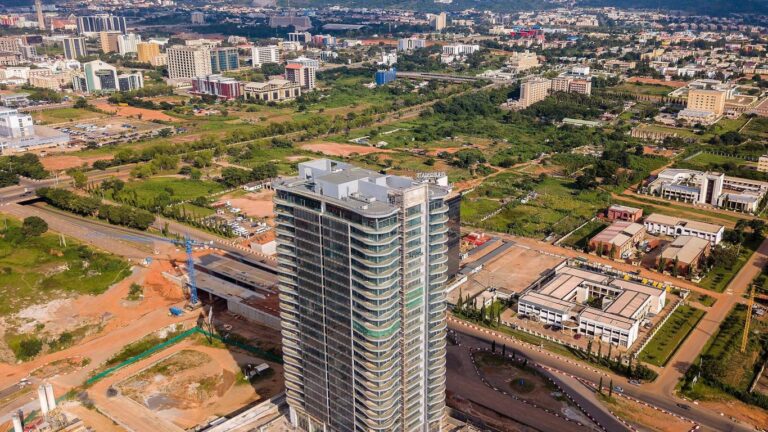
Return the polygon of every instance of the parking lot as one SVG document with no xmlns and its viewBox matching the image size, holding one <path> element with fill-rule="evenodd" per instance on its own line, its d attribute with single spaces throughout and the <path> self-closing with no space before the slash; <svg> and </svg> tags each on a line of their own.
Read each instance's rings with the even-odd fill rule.
<svg viewBox="0 0 768 432">
<path fill-rule="evenodd" d="M 92 119 L 77 121 L 59 125 L 54 128 L 60 131 L 69 134 L 73 144 L 95 145 L 99 146 L 132 140 L 156 134 L 160 130 L 167 127 L 166 126 L 134 119 L 111 117 L 113 118 Z"/>
</svg>

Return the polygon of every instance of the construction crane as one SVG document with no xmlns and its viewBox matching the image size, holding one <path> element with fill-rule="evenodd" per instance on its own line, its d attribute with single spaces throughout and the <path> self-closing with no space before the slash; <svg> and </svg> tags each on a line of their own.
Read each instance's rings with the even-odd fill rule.
<svg viewBox="0 0 768 432">
<path fill-rule="evenodd" d="M 749 297 L 747 305 L 745 324 L 740 350 L 743 354 L 746 350 L 749 338 L 749 331 L 751 322 L 752 312 L 754 304 L 754 292 L 755 294 L 754 284 L 751 284 L 750 289 Z"/>
<path fill-rule="evenodd" d="M 194 309 L 200 306 L 197 291 L 194 262 L 194 258 L 192 253 L 195 246 L 210 246 L 211 243 L 202 242 L 191 239 L 189 235 L 185 234 L 183 239 L 172 239 L 150 235 L 143 236 L 126 234 L 122 235 L 99 233 L 94 233 L 94 235 L 105 236 L 139 242 L 148 243 L 152 243 L 156 241 L 170 243 L 184 248 L 187 256 L 186 264 L 190 290 L 190 300 L 188 306 L 189 309 Z"/>
</svg>

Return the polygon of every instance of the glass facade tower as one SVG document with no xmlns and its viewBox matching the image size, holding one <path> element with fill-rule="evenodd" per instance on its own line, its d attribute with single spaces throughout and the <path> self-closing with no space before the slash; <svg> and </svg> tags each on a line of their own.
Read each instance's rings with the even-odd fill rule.
<svg viewBox="0 0 768 432">
<path fill-rule="evenodd" d="M 381 174 L 335 161 L 322 159 L 299 164 L 299 177 L 280 180 L 275 183 L 281 316 L 286 387 L 291 422 L 302 431 L 435 431 L 442 429 L 445 403 L 446 291 L 448 251 L 448 208 L 445 199 L 450 190 L 446 187 L 415 181 L 409 178 Z"/>
</svg>

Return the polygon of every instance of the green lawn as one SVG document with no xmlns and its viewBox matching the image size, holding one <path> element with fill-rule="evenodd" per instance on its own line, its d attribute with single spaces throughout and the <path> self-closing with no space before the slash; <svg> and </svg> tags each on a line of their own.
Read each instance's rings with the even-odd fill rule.
<svg viewBox="0 0 768 432">
<path fill-rule="evenodd" d="M 726 156 L 702 152 L 691 158 L 684 160 L 685 164 L 689 166 L 696 167 L 700 169 L 708 170 L 710 165 L 717 164 L 732 163 L 738 165 L 754 165 L 754 163 L 742 158 L 736 157 Z"/>
<path fill-rule="evenodd" d="M 593 237 L 609 225 L 604 220 L 596 219 L 588 223 L 574 232 L 560 244 L 563 246 L 571 247 L 576 249 L 583 250 L 587 247 L 589 239 Z"/>
<path fill-rule="evenodd" d="M 749 237 L 741 246 L 739 257 L 735 265 L 731 267 L 716 266 L 708 272 L 699 284 L 701 287 L 722 293 L 733 278 L 744 265 L 750 257 L 759 246 L 763 239 L 753 239 Z"/>
<path fill-rule="evenodd" d="M 685 305 L 678 308 L 660 329 L 639 355 L 639 359 L 657 366 L 664 366 L 674 353 L 705 314 L 704 311 Z"/>
<path fill-rule="evenodd" d="M 120 197 L 127 197 L 135 195 L 139 203 L 149 203 L 159 195 L 164 192 L 168 194 L 172 201 L 184 201 L 193 199 L 199 197 L 208 197 L 216 193 L 224 191 L 225 187 L 218 183 L 209 181 L 184 179 L 171 177 L 157 177 L 144 180 L 138 180 L 127 183 L 124 189 L 120 193 Z"/>
<path fill-rule="evenodd" d="M 755 319 L 751 319 L 750 335 L 746 351 L 743 354 L 740 350 L 743 335 L 746 313 L 746 305 L 736 305 L 721 324 L 717 332 L 709 341 L 702 351 L 703 362 L 711 361 L 725 366 L 716 370 L 713 378 L 722 383 L 739 390 L 744 390 L 749 386 L 755 375 L 755 365 L 759 360 L 760 354 L 768 340 L 768 321 Z"/>
<path fill-rule="evenodd" d="M 93 295 L 103 293 L 112 284 L 126 277 L 129 273 L 129 264 L 112 256 L 93 250 L 68 238 L 66 247 L 62 246 L 58 235 L 46 234 L 39 237 L 27 237 L 18 242 L 6 238 L 4 228 L 3 236 L 0 240 L 0 288 L 4 294 L 0 298 L 0 316 L 4 316 L 21 310 L 32 305 L 41 303 L 70 294 L 88 294 Z M 20 221 L 4 217 L 10 229 L 20 226 Z"/>
<path fill-rule="evenodd" d="M 609 90 L 620 92 L 624 92 L 641 95 L 660 96 L 665 96 L 676 89 L 674 87 L 655 84 L 633 83 L 626 82 L 614 87 Z"/>
<path fill-rule="evenodd" d="M 42 124 L 51 124 L 104 117 L 104 115 L 98 112 L 75 108 L 58 108 L 56 109 L 52 109 L 37 111 L 31 114 L 35 122 Z"/>
</svg>

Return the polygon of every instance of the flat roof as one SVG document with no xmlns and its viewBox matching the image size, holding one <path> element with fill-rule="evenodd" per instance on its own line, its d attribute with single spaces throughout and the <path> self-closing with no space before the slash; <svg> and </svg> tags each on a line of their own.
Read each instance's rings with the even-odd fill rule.
<svg viewBox="0 0 768 432">
<path fill-rule="evenodd" d="M 210 254 L 200 257 L 198 266 L 211 272 L 223 275 L 237 281 L 259 289 L 269 289 L 275 287 L 277 283 L 277 276 L 269 272 L 254 267 L 245 263 L 215 254 Z"/>
<path fill-rule="evenodd" d="M 609 276 L 594 272 L 573 267 L 569 266 L 564 266 L 559 272 L 560 274 L 564 273 L 580 277 L 586 280 L 606 285 L 610 279 Z"/>
<path fill-rule="evenodd" d="M 698 237 L 690 236 L 679 236 L 662 251 L 661 257 L 665 259 L 672 260 L 676 259 L 683 263 L 689 264 L 694 262 L 706 249 L 709 244 L 709 241 Z"/>
<path fill-rule="evenodd" d="M 562 300 L 563 299 L 570 296 L 579 286 L 585 279 L 576 276 L 565 274 L 560 274 L 538 291 L 536 291 L 542 295 L 544 295 Z"/>
<path fill-rule="evenodd" d="M 605 312 L 622 316 L 628 318 L 634 318 L 634 316 L 641 307 L 650 299 L 649 295 L 636 291 L 624 290 L 605 310 Z"/>
<path fill-rule="evenodd" d="M 526 302 L 548 309 L 558 312 L 566 313 L 570 311 L 575 307 L 574 303 L 569 302 L 535 292 L 530 292 L 520 297 L 519 302 Z"/>
<path fill-rule="evenodd" d="M 615 314 L 609 313 L 592 308 L 586 308 L 579 316 L 580 318 L 607 325 L 617 328 L 629 331 L 635 324 L 636 320 L 629 319 Z"/>
<path fill-rule="evenodd" d="M 715 234 L 724 228 L 724 226 L 697 221 L 665 215 L 657 213 L 654 213 L 645 218 L 645 223 L 654 223 L 662 225 L 675 226 L 679 225 L 693 230 Z"/>
</svg>

